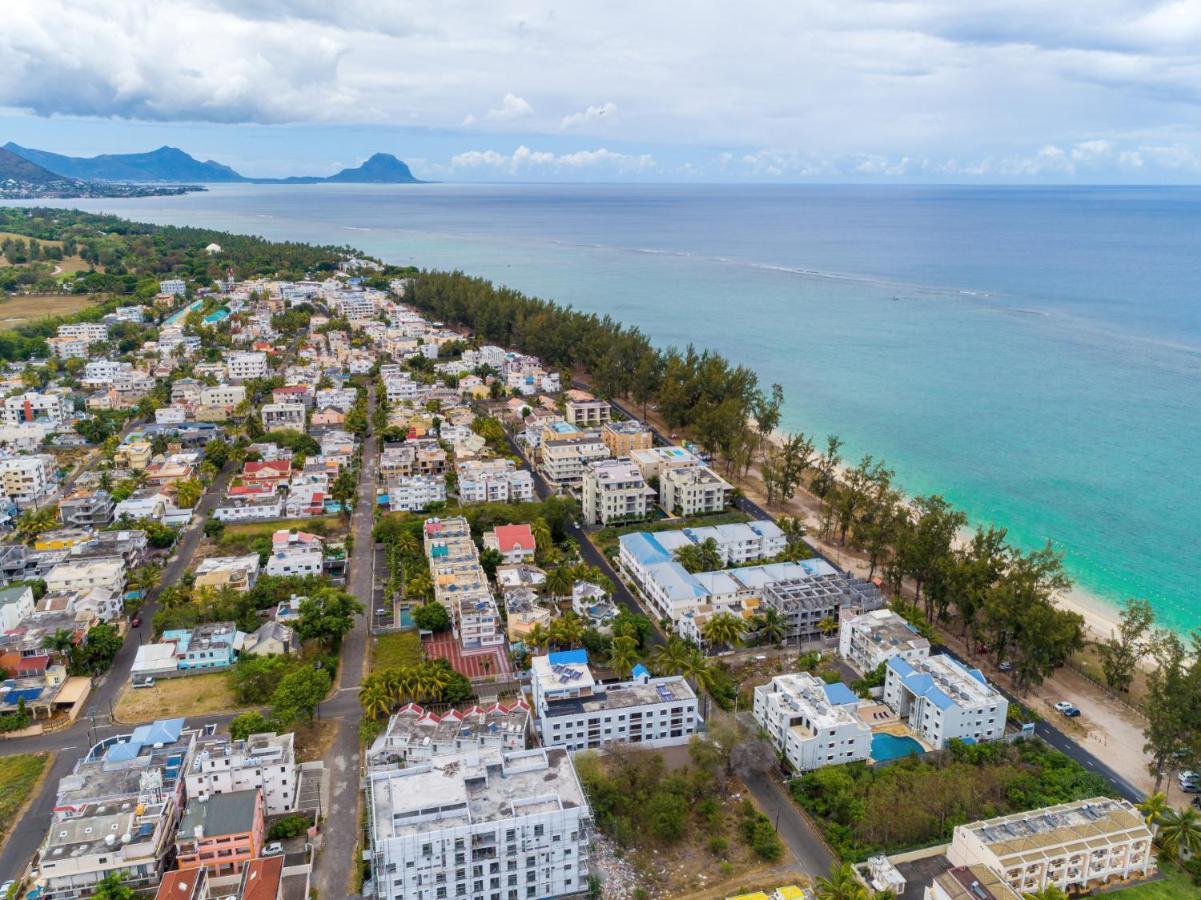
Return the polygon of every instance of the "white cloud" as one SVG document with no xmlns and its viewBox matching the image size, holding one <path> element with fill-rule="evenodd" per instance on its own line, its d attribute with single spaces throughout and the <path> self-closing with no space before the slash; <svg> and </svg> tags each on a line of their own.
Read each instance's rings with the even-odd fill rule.
<svg viewBox="0 0 1201 900">
<path fill-rule="evenodd" d="M 568 130 L 576 127 L 590 125 L 605 120 L 611 121 L 617 116 L 618 108 L 614 102 L 610 101 L 600 106 L 592 105 L 587 107 L 584 111 L 571 114 L 562 118 L 560 125 L 561 130 Z"/>
<path fill-rule="evenodd" d="M 654 158 L 648 154 L 633 155 L 616 152 L 603 148 L 560 154 L 548 151 L 537 151 L 520 144 L 511 154 L 507 155 L 491 149 L 466 151 L 453 156 L 450 162 L 450 170 L 473 170 L 486 169 L 509 175 L 534 172 L 562 172 L 603 171 L 613 174 L 643 174 L 655 168 Z"/>
</svg>

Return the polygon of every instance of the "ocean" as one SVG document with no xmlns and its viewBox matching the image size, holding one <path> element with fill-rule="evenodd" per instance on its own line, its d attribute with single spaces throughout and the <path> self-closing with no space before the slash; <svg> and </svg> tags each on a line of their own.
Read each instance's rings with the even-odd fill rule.
<svg viewBox="0 0 1201 900">
<path fill-rule="evenodd" d="M 236 186 L 178 197 L 63 203 L 164 224 L 193 224 L 284 239 L 352 245 L 391 262 L 458 269 L 636 325 L 660 344 L 708 346 L 756 369 L 764 386 L 778 381 L 785 389 L 784 428 L 842 435 L 852 464 L 865 452 L 885 459 L 909 494 L 940 492 L 979 522 L 996 522 L 1025 548 L 1053 540 L 1080 587 L 1113 606 L 1126 597 L 1147 597 L 1165 625 L 1184 631 L 1201 623 L 1201 189 L 625 185 Z"/>
</svg>

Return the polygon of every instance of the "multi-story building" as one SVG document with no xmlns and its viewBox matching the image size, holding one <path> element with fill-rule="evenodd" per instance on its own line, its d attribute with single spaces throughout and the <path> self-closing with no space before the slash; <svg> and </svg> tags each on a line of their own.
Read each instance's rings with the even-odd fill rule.
<svg viewBox="0 0 1201 900">
<path fill-rule="evenodd" d="M 221 407 L 232 409 L 246 400 L 246 385 L 224 384 L 214 386 L 201 388 L 197 397 L 197 402 L 202 406 Z"/>
<path fill-rule="evenodd" d="M 367 801 L 375 895 L 383 900 L 437 900 L 460 897 L 476 900 L 519 900 L 570 896 L 587 893 L 591 810 L 568 751 L 559 748 L 509 751 L 489 747 L 454 756 L 442 756 L 402 768 L 374 769 L 367 776 Z"/>
<path fill-rule="evenodd" d="M 504 564 L 515 564 L 533 561 L 536 553 L 536 541 L 530 525 L 522 523 L 518 524 L 499 525 L 481 535 L 484 548 L 496 551 L 503 557 Z"/>
<path fill-rule="evenodd" d="M 517 700 L 507 705 L 496 703 L 484 709 L 478 706 L 465 710 L 452 709 L 439 714 L 410 702 L 391 717 L 385 730 L 372 744 L 367 756 L 369 766 L 376 767 L 406 765 L 440 756 L 485 748 L 495 748 L 509 751 L 526 749 L 530 733 L 530 709 L 524 701 Z"/>
<path fill-rule="evenodd" d="M 538 731 L 544 745 L 562 747 L 573 752 L 614 743 L 639 743 L 651 746 L 670 746 L 687 742 L 701 727 L 697 697 L 686 680 L 678 675 L 653 679 L 643 665 L 636 666 L 629 680 L 611 683 L 596 681 L 591 671 L 586 650 L 578 649 L 534 657 L 531 662 L 531 682 Z"/>
<path fill-rule="evenodd" d="M 263 405 L 261 409 L 261 417 L 264 429 L 268 431 L 280 429 L 288 429 L 302 432 L 306 430 L 306 407 L 301 403 L 271 403 Z"/>
<path fill-rule="evenodd" d="M 842 683 L 828 684 L 810 673 L 802 672 L 772 677 L 772 682 L 754 688 L 753 718 L 767 734 L 772 744 L 794 770 L 804 772 L 827 766 L 868 759 L 871 751 L 872 729 L 857 715 L 858 697 Z"/>
<path fill-rule="evenodd" d="M 1154 874 L 1157 868 L 1152 846 L 1153 834 L 1142 815 L 1128 800 L 1097 797 L 956 826 L 946 856 L 955 866 L 985 866 L 996 872 L 1011 889 L 1025 897 L 1052 885 L 1069 894 L 1090 892 L 1114 881 Z"/>
<path fill-rule="evenodd" d="M 884 604 L 883 596 L 875 584 L 829 569 L 828 573 L 815 577 L 807 573 L 801 576 L 776 579 L 764 586 L 762 592 L 762 606 L 776 610 L 785 624 L 785 640 L 802 642 L 817 640 L 825 635 L 826 623 L 839 621 L 845 612 L 858 613 L 879 608 Z"/>
<path fill-rule="evenodd" d="M 609 449 L 597 434 L 580 433 L 574 435 L 544 439 L 540 447 L 541 472 L 548 481 L 559 490 L 577 490 L 581 487 L 587 464 L 609 457 Z"/>
<path fill-rule="evenodd" d="M 461 517 L 443 519 L 429 519 L 424 524 L 424 544 L 437 601 L 447 608 L 454 620 L 460 644 L 465 653 L 487 651 L 503 645 L 503 635 L 499 629 L 500 617 L 484 571 L 478 560 L 478 553 L 467 522 Z"/>
<path fill-rule="evenodd" d="M 645 480 L 649 481 L 661 477 L 663 472 L 669 469 L 700 465 L 700 459 L 687 449 L 677 446 L 669 447 L 652 447 L 645 449 L 636 449 L 629 452 L 630 458 L 639 468 Z"/>
<path fill-rule="evenodd" d="M 569 398 L 565 404 L 565 420 L 574 425 L 581 428 L 598 428 L 611 420 L 611 405 L 606 401 L 594 398 L 582 398 Z"/>
<path fill-rule="evenodd" d="M 665 550 L 674 555 L 680 548 L 689 544 L 702 544 L 709 540 L 713 541 L 721 563 L 726 566 L 740 566 L 774 558 L 787 548 L 787 537 L 774 521 L 765 519 L 746 522 L 655 532 L 656 539 Z"/>
<path fill-rule="evenodd" d="M 388 507 L 393 511 L 407 511 L 416 512 L 424 510 L 433 504 L 446 502 L 447 496 L 445 478 L 436 476 L 418 476 L 394 477 L 386 482 L 386 495 Z"/>
<path fill-rule="evenodd" d="M 114 592 L 122 591 L 125 581 L 126 567 L 124 561 L 119 559 L 76 559 L 70 558 L 54 566 L 46 576 L 46 587 L 49 592 L 60 593 L 69 593 L 97 588 L 101 588 Z"/>
<path fill-rule="evenodd" d="M 21 508 L 40 505 L 48 499 L 54 487 L 53 477 L 56 470 L 56 465 L 52 456 L 40 454 L 0 459 L 0 492 L 7 496 Z"/>
<path fill-rule="evenodd" d="M 272 576 L 318 576 L 322 574 L 324 557 L 322 547 L 318 544 L 307 544 L 275 547 L 269 557 L 265 569 L 266 574 Z"/>
<path fill-rule="evenodd" d="M 705 465 L 662 469 L 660 473 L 660 504 L 670 513 L 680 516 L 691 516 L 719 512 L 727 507 L 733 487 Z"/>
<path fill-rule="evenodd" d="M 32 453 L 39 449 L 51 431 L 51 427 L 44 423 L 31 422 L 27 423 L 11 424 L 0 422 L 0 446 L 12 452 L 23 453 Z"/>
<path fill-rule="evenodd" d="M 176 843 L 178 867 L 182 870 L 204 868 L 213 877 L 237 874 L 261 852 L 264 836 L 264 806 L 261 791 L 256 788 L 226 793 L 213 793 L 204 799 L 190 798 L 180 823 Z"/>
<path fill-rule="evenodd" d="M 241 351 L 228 353 L 224 357 L 228 378 L 232 381 L 246 381 L 251 379 L 267 377 L 269 373 L 266 352 L 251 352 Z"/>
<path fill-rule="evenodd" d="M 58 337 L 81 339 L 87 344 L 102 342 L 108 340 L 108 326 L 101 322 L 80 322 L 58 325 L 57 332 Z"/>
<path fill-rule="evenodd" d="M 282 815 L 296 809 L 298 774 L 294 751 L 294 734 L 267 732 L 251 735 L 244 740 L 229 740 L 223 739 L 201 742 L 185 776 L 188 800 L 203 800 L 215 794 L 225 794 L 256 789 L 262 792 L 265 815 L 270 816 Z"/>
<path fill-rule="evenodd" d="M 902 617 L 889 609 L 878 609 L 858 614 L 845 610 L 839 628 L 839 655 L 862 674 L 871 673 L 896 655 L 910 661 L 928 657 L 931 643 Z"/>
<path fill-rule="evenodd" d="M 1022 900 L 1021 896 L 1011 889 L 998 873 L 981 864 L 972 866 L 957 866 L 939 873 L 924 890 L 923 900 Z"/>
<path fill-rule="evenodd" d="M 627 459 L 608 459 L 594 462 L 588 465 L 583 474 L 581 489 L 583 519 L 587 524 L 621 524 L 645 520 L 651 516 L 656 493 L 646 485 L 638 468 Z"/>
<path fill-rule="evenodd" d="M 195 587 L 219 590 L 228 587 L 240 591 L 247 591 L 254 587 L 260 571 L 259 556 L 256 552 L 242 556 L 212 557 L 202 560 L 195 570 Z"/>
<path fill-rule="evenodd" d="M 416 447 L 408 443 L 386 445 L 381 449 L 377 471 L 379 479 L 386 482 L 398 478 L 406 478 L 413 475 L 416 455 Z"/>
<path fill-rule="evenodd" d="M 181 297 L 186 295 L 186 283 L 181 279 L 168 279 L 161 280 L 159 285 L 161 294 L 166 294 Z"/>
<path fill-rule="evenodd" d="M 213 517 L 223 522 L 265 520 L 281 518 L 284 514 L 285 505 L 282 497 L 277 492 L 263 495 L 229 496 L 223 498 L 213 512 Z"/>
<path fill-rule="evenodd" d="M 601 436 L 613 457 L 629 457 L 633 451 L 650 449 L 653 445 L 653 433 L 644 423 L 631 419 L 627 420 L 606 422 L 601 430 Z"/>
<path fill-rule="evenodd" d="M 457 466 L 459 498 L 465 503 L 500 502 L 526 502 L 534 499 L 533 476 L 528 470 L 518 469 L 512 460 L 503 459 L 467 460 L 459 462 Z"/>
<path fill-rule="evenodd" d="M 29 392 L 5 398 L 4 403 L 4 422 L 11 425 L 26 423 L 44 423 L 51 426 L 58 426 L 69 418 L 73 409 L 68 397 L 55 393 Z"/>
<path fill-rule="evenodd" d="M 88 356 L 88 343 L 84 338 L 56 336 L 45 339 L 52 356 L 58 359 L 82 359 Z"/>
<path fill-rule="evenodd" d="M 951 739 L 971 739 L 977 742 L 1001 739 L 1004 734 L 1008 704 L 1006 698 L 988 682 L 978 669 L 970 669 L 945 654 L 910 659 L 894 656 L 886 662 L 883 700 L 919 735 L 936 748 L 943 748 Z"/>
</svg>

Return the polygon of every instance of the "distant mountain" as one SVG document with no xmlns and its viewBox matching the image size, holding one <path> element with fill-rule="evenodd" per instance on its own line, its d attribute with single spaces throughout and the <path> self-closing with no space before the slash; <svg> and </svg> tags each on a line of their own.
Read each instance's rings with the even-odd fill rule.
<svg viewBox="0 0 1201 900">
<path fill-rule="evenodd" d="M 42 185 L 66 182 L 71 180 L 53 172 L 5 148 L 0 148 L 0 182 L 11 180 L 19 183 L 33 185 Z"/>
<path fill-rule="evenodd" d="M 165 146 L 146 153 L 101 155 L 89 158 L 73 157 L 25 147 L 9 142 L 3 149 L 49 171 L 66 177 L 93 181 L 126 182 L 217 183 L 279 183 L 302 184 L 330 182 L 337 183 L 420 183 L 413 175 L 406 164 L 391 154 L 376 153 L 361 166 L 345 169 L 330 177 L 311 176 L 276 179 L 246 177 L 227 166 L 211 160 L 201 162 L 180 149 Z"/>
</svg>

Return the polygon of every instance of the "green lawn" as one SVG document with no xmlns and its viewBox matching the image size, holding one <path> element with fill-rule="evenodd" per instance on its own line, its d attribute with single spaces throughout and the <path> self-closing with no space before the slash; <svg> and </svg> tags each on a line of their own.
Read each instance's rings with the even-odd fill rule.
<svg viewBox="0 0 1201 900">
<path fill-rule="evenodd" d="M 1105 895 L 1120 900 L 1193 900 L 1201 895 L 1201 888 L 1193 883 L 1191 879 L 1184 871 L 1172 864 L 1160 860 L 1160 870 L 1163 877 L 1155 881 L 1117 890 Z"/>
<path fill-rule="evenodd" d="M 381 635 L 375 639 L 375 646 L 372 666 L 373 670 L 414 666 L 424 659 L 420 638 L 416 631 L 401 632 Z"/>
<path fill-rule="evenodd" d="M 0 757 L 0 843 L 6 838 L 9 830 L 15 822 L 19 811 L 30 798 L 34 789 L 50 761 L 50 755 L 43 753 L 38 754 L 22 754 Z"/>
<path fill-rule="evenodd" d="M 337 535 L 347 530 L 346 518 L 339 516 L 323 516 L 318 517 L 276 520 L 258 523 L 235 523 L 226 525 L 221 538 L 221 543 L 272 536 L 279 529 L 303 531 L 322 536 Z"/>
<path fill-rule="evenodd" d="M 626 534 L 641 531 L 654 532 L 696 527 L 743 523 L 749 521 L 751 517 L 740 511 L 732 509 L 724 512 L 698 516 L 663 519 L 627 525 L 601 528 L 589 536 L 599 549 L 608 556 L 614 556 L 619 550 L 619 538 Z"/>
</svg>

